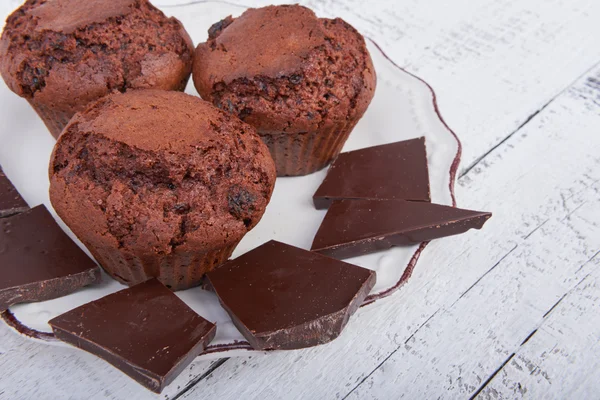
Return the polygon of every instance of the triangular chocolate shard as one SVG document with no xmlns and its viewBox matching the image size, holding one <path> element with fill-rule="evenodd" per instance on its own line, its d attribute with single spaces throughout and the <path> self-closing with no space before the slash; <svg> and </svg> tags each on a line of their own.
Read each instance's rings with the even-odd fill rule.
<svg viewBox="0 0 600 400">
<path fill-rule="evenodd" d="M 430 190 L 425 141 L 425 137 L 361 149 L 340 154 L 332 164 L 323 182 L 314 194 L 313 199 L 316 209 L 327 208 L 333 200 L 346 199 L 397 199 L 430 202 Z"/>
<path fill-rule="evenodd" d="M 491 213 L 466 210 L 437 204 L 399 200 L 340 200 L 334 202 L 329 209 L 314 239 L 311 250 L 332 257 L 341 259 L 358 256 L 399 245 L 412 244 L 452 235 L 463 233 L 472 228 L 479 229 L 491 217 Z"/>
<path fill-rule="evenodd" d="M 0 166 L 0 218 L 6 217 L 27 211 L 30 208 L 4 173 Z"/>
<path fill-rule="evenodd" d="M 335 339 L 341 332 L 351 316 L 362 303 L 375 283 L 377 274 L 373 271 L 275 241 L 270 241 L 239 257 L 224 264 L 206 275 L 207 286 L 214 291 L 236 326 L 255 349 L 297 349 L 325 343 Z"/>
</svg>

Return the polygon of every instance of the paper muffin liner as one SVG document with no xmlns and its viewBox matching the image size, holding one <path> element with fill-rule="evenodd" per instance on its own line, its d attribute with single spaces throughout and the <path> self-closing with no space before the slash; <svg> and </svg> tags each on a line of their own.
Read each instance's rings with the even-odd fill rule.
<svg viewBox="0 0 600 400">
<path fill-rule="evenodd" d="M 287 134 L 289 133 L 271 134 L 261 134 L 261 138 L 268 148 L 275 163 L 278 176 L 297 176 L 310 174 L 325 167 L 340 153 L 344 144 L 358 121 L 358 119 L 343 125 L 336 125 L 328 129 L 321 129 L 314 132 Z"/>
<path fill-rule="evenodd" d="M 64 128 L 68 123 L 74 114 L 73 112 L 67 112 L 59 110 L 31 100 L 27 101 L 40 117 L 52 135 L 56 138 L 58 138 Z"/>
<path fill-rule="evenodd" d="M 162 256 L 149 253 L 145 255 L 135 254 L 124 249 L 106 248 L 90 249 L 96 259 L 107 273 L 117 281 L 130 286 L 143 282 L 151 278 L 156 278 L 166 286 L 175 291 L 186 289 L 200 285 L 203 275 L 227 261 L 237 245 L 239 241 L 225 247 L 209 251 L 179 251 L 175 249 L 173 253 Z"/>
</svg>

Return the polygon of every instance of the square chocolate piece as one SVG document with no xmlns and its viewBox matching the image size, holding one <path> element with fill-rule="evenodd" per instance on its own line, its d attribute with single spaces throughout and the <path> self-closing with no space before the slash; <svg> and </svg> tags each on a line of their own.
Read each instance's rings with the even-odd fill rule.
<svg viewBox="0 0 600 400">
<path fill-rule="evenodd" d="M 356 311 L 375 284 L 377 274 L 373 271 L 275 241 L 271 241 L 239 257 L 224 264 L 206 275 L 207 284 L 216 294 L 236 326 L 255 349 L 295 349 L 313 346 L 329 342 L 339 336 L 352 314 Z"/>
<path fill-rule="evenodd" d="M 321 209 L 327 208 L 333 200 L 344 199 L 398 199 L 429 202 L 431 200 L 426 150 L 424 137 L 361 149 L 340 154 L 333 162 L 324 180 L 313 196 L 313 200 L 316 208 Z"/>
<path fill-rule="evenodd" d="M 6 217 L 26 211 L 30 208 L 4 173 L 0 166 L 0 218 Z"/>
<path fill-rule="evenodd" d="M 215 336 L 216 326 L 197 314 L 173 293 L 156 279 L 152 279 L 76 308 L 49 321 L 55 335 L 59 339 L 89 352 L 105 360 L 150 390 L 159 393 L 201 353 Z"/>
<path fill-rule="evenodd" d="M 64 296 L 88 285 L 99 282 L 101 278 L 100 268 L 66 235 L 45 207 L 41 205 L 26 212 L 6 218 L 0 219 L 0 312 L 17 303 L 47 300 Z"/>
</svg>

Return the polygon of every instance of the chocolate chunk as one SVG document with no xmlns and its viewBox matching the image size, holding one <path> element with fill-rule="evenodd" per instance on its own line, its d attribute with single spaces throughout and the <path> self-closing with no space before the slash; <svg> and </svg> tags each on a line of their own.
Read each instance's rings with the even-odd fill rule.
<svg viewBox="0 0 600 400">
<path fill-rule="evenodd" d="M 215 291 L 222 305 L 230 315 L 235 325 L 255 349 L 295 349 L 313 346 L 328 342 L 339 336 L 349 319 L 363 301 L 376 281 L 376 272 L 275 241 L 270 241 L 206 274 L 207 286 Z"/>
<path fill-rule="evenodd" d="M 218 36 L 219 36 L 222 31 L 233 22 L 233 20 L 232 15 L 228 16 L 224 19 L 214 24 L 208 29 L 209 39 L 214 39 Z"/>
<path fill-rule="evenodd" d="M 239 219 L 248 218 L 252 216 L 254 209 L 254 205 L 257 199 L 254 195 L 239 185 L 235 185 L 231 187 L 227 197 L 229 209 L 230 214 Z"/>
<path fill-rule="evenodd" d="M 47 300 L 67 295 L 84 286 L 99 282 L 101 278 L 100 269 L 62 230 L 45 207 L 41 205 L 26 212 L 0 220 L 0 312 L 17 303 Z"/>
<path fill-rule="evenodd" d="M 49 322 L 57 338 L 102 358 L 150 390 L 159 393 L 200 354 L 214 337 L 216 332 L 216 326 L 198 315 L 172 292 L 154 278 L 132 287 L 112 294 L 74 309 L 53 319 Z"/>
<path fill-rule="evenodd" d="M 430 193 L 425 138 L 421 138 L 371 147 L 340 154 L 332 164 L 324 181 L 313 196 L 314 204 L 317 209 L 327 208 L 334 199 L 398 199 L 430 202 Z"/>
<path fill-rule="evenodd" d="M 29 209 L 28 205 L 20 195 L 4 173 L 0 166 L 0 218 L 6 217 L 26 211 Z"/>
<path fill-rule="evenodd" d="M 487 220 L 491 217 L 491 213 L 466 210 L 436 204 L 398 200 L 336 200 L 330 207 L 317 233 L 312 245 L 312 250 L 328 256 L 342 259 L 357 256 L 400 245 L 407 245 L 466 232 L 472 228 L 480 229 Z"/>
</svg>

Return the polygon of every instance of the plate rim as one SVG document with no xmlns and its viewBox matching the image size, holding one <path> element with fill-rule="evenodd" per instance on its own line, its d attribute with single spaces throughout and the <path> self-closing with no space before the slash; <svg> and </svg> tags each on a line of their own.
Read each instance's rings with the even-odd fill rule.
<svg viewBox="0 0 600 400">
<path fill-rule="evenodd" d="M 452 136 L 457 144 L 457 150 L 449 169 L 449 190 L 453 207 L 457 206 L 455 191 L 455 182 L 462 154 L 462 144 L 458 136 L 450 127 L 445 120 L 439 108 L 436 93 L 432 86 L 422 78 L 406 70 L 393 61 L 376 41 L 365 35 L 366 40 L 370 42 L 393 67 L 424 84 L 430 93 L 435 114 L 444 127 Z M 365 307 L 390 296 L 398 291 L 407 281 L 411 276 L 422 253 L 430 242 L 422 242 L 415 251 L 405 268 L 399 280 L 391 287 L 381 292 L 369 295 L 360 307 Z M 0 316 L 4 323 L 18 333 L 30 339 L 49 343 L 58 341 L 52 333 L 38 331 L 27 326 L 19 321 L 10 309 L 0 312 Z M 210 354 L 221 353 L 237 350 L 245 350 L 249 352 L 266 352 L 256 350 L 246 341 L 238 341 L 231 343 L 208 345 L 204 351 L 199 357 Z M 209 2 L 231 4 L 226 1 L 216 0 Z M 182 5 L 189 5 L 197 3 L 192 2 Z M 236 6 L 245 7 L 237 4 Z"/>
</svg>

